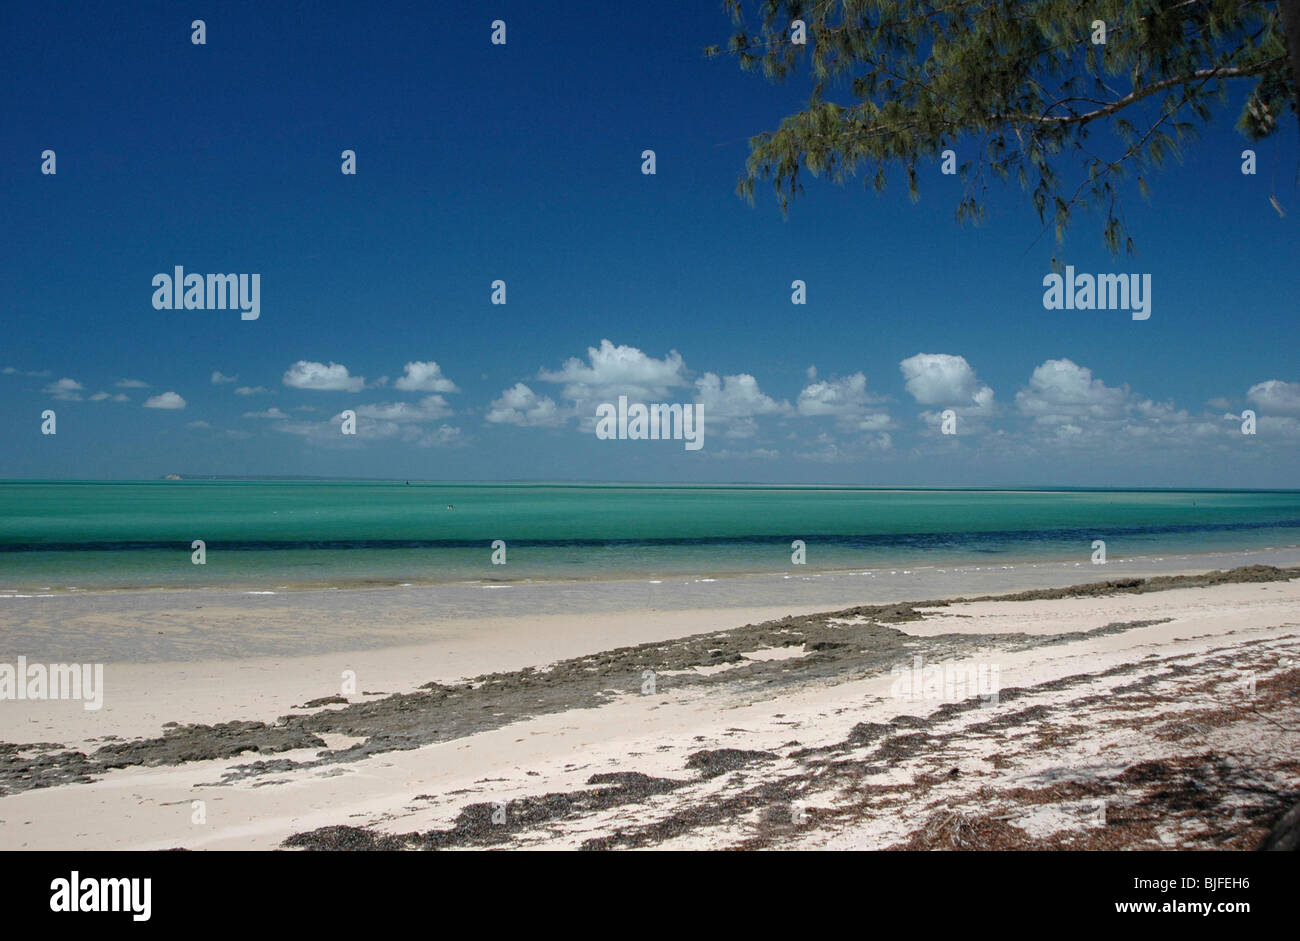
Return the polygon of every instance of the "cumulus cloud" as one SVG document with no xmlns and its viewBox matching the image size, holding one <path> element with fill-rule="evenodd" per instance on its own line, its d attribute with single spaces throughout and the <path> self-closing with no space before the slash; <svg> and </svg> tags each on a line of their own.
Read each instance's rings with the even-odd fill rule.
<svg viewBox="0 0 1300 941">
<path fill-rule="evenodd" d="M 327 365 L 318 362 L 298 360 L 283 375 L 283 384 L 296 389 L 323 391 L 360 391 L 365 385 L 364 377 L 351 376 L 346 366 L 332 362 Z"/>
<path fill-rule="evenodd" d="M 761 392 L 757 380 L 751 375 L 744 373 L 722 377 L 707 371 L 702 377 L 696 380 L 696 401 L 705 406 L 705 415 L 709 418 L 746 418 L 754 416 L 791 413 L 792 409 L 788 403 L 777 401 Z"/>
<path fill-rule="evenodd" d="M 1063 425 L 1080 420 L 1111 421 L 1124 417 L 1129 403 L 1129 387 L 1111 387 L 1094 377 L 1090 369 L 1065 358 L 1047 361 L 1035 368 L 1027 387 L 1018 392 L 1016 398 L 1017 407 L 1037 423 Z"/>
<path fill-rule="evenodd" d="M 238 379 L 238 375 L 225 375 L 219 371 L 213 371 L 211 375 L 211 383 L 215 385 L 222 384 L 235 383 Z"/>
<path fill-rule="evenodd" d="M 423 391 L 441 393 L 454 393 L 460 391 L 452 381 L 444 376 L 438 363 L 432 361 L 424 362 L 406 362 L 404 369 L 404 375 L 396 380 L 394 384 L 395 388 L 404 391 Z"/>
<path fill-rule="evenodd" d="M 540 369 L 538 374 L 541 381 L 563 385 L 562 396 L 570 404 L 561 410 L 561 418 L 578 417 L 580 429 L 588 431 L 594 430 L 596 406 L 605 403 L 616 403 L 619 396 L 627 396 L 629 402 L 652 403 L 673 401 L 672 389 L 688 385 L 685 362 L 677 351 L 670 351 L 663 359 L 657 359 L 634 347 L 615 344 L 604 338 L 599 348 L 588 347 L 586 361 L 574 357 L 567 360 L 559 370 Z M 499 410 L 498 419 L 506 419 L 509 413 L 505 408 Z"/>
<path fill-rule="evenodd" d="M 130 398 L 123 393 L 111 394 L 105 391 L 99 391 L 89 397 L 89 400 L 95 402 L 109 400 L 115 402 L 128 402 Z"/>
<path fill-rule="evenodd" d="M 1252 385 L 1247 394 L 1250 401 L 1262 408 L 1273 412 L 1300 413 L 1300 384 L 1274 379 Z"/>
<path fill-rule="evenodd" d="M 935 406 L 988 408 L 993 402 L 993 389 L 980 383 L 974 370 L 965 358 L 958 355 L 921 353 L 901 361 L 899 365 L 905 381 L 905 388 L 919 404 Z"/>
<path fill-rule="evenodd" d="M 867 406 L 882 401 L 880 397 L 869 394 L 866 390 L 866 376 L 859 372 L 850 376 L 832 380 L 817 381 L 805 387 L 799 394 L 796 407 L 799 413 L 806 416 L 851 416 L 863 412 Z"/>
<path fill-rule="evenodd" d="M 859 372 L 849 376 L 812 382 L 801 390 L 794 407 L 798 416 L 814 418 L 829 416 L 834 418 L 836 427 L 844 432 L 864 433 L 865 437 L 849 442 L 835 442 L 825 431 L 817 438 L 820 446 L 813 450 L 794 454 L 798 458 L 822 461 L 840 460 L 847 452 L 858 448 L 864 443 L 873 448 L 887 449 L 892 446 L 890 435 L 882 433 L 895 425 L 886 409 L 880 407 L 886 398 L 867 392 L 865 375 Z"/>
<path fill-rule="evenodd" d="M 492 401 L 485 418 L 489 423 L 536 427 L 554 426 L 562 421 L 556 402 L 549 397 L 539 395 L 524 383 L 516 383 L 512 388 L 504 390 L 500 396 Z"/>
<path fill-rule="evenodd" d="M 48 384 L 43 391 L 57 399 L 68 401 L 77 401 L 82 398 L 80 393 L 84 388 L 78 381 L 65 377 Z"/>
<path fill-rule="evenodd" d="M 1092 447 L 1120 447 L 1126 454 L 1151 459 L 1202 446 L 1208 440 L 1223 440 L 1232 431 L 1217 414 L 1194 415 L 1170 401 L 1160 402 L 1135 396 L 1127 385 L 1115 388 L 1094 377 L 1092 371 L 1067 359 L 1048 360 L 1035 369 L 1028 385 L 1017 393 L 1016 400 L 1020 412 L 1031 419 L 1035 433 L 1032 442 Z"/>
<path fill-rule="evenodd" d="M 242 396 L 249 396 L 259 394 L 266 394 L 271 391 L 261 386 L 249 387 L 251 386 L 240 386 L 235 389 L 235 394 Z"/>
<path fill-rule="evenodd" d="M 186 401 L 179 395 L 173 391 L 169 391 L 149 398 L 142 405 L 146 408 L 172 410 L 185 409 Z"/>
<path fill-rule="evenodd" d="M 539 377 L 543 381 L 564 385 L 564 396 L 578 403 L 600 402 L 623 393 L 633 400 L 647 401 L 665 398 L 671 388 L 687 385 L 685 363 L 675 349 L 662 359 L 654 359 L 635 347 L 614 344 L 607 339 L 603 339 L 599 348 L 588 347 L 588 362 L 572 357 L 557 371 L 540 370 Z"/>
<path fill-rule="evenodd" d="M 707 371 L 695 384 L 696 389 L 695 402 L 703 405 L 705 422 L 720 422 L 725 426 L 724 435 L 731 438 L 745 438 L 754 436 L 758 429 L 756 417 L 760 416 L 793 413 L 793 408 L 786 402 L 779 402 L 761 392 L 757 380 L 751 375 L 745 373 L 722 377 Z"/>
<path fill-rule="evenodd" d="M 725 375 L 709 371 L 692 380 L 681 354 L 674 350 L 658 359 L 637 348 L 603 339 L 598 347 L 588 347 L 586 358 L 570 357 L 559 370 L 539 369 L 540 380 L 563 386 L 555 401 L 518 382 L 492 402 L 485 419 L 492 424 L 555 425 L 575 416 L 584 430 L 594 427 L 594 409 L 599 404 L 617 402 L 619 395 L 640 403 L 683 401 L 680 386 L 691 386 L 691 401 L 702 406 L 704 417 L 728 438 L 752 438 L 760 433 L 760 418 L 832 417 L 838 430 L 856 435 L 845 447 L 860 454 L 863 446 L 885 450 L 893 446 L 887 430 L 898 427 L 882 404 L 887 398 L 868 392 L 864 374 L 819 380 L 815 367 L 807 367 L 807 383 L 794 405 L 764 393 L 754 375 L 745 372 Z M 980 403 L 972 397 L 972 408 Z"/>
<path fill-rule="evenodd" d="M 919 404 L 940 407 L 944 410 L 927 410 L 920 413 L 920 420 L 929 427 L 931 433 L 938 433 L 942 430 L 944 412 L 949 409 L 961 418 L 960 433 L 983 432 L 987 427 L 986 419 L 995 413 L 994 393 L 992 388 L 980 382 L 973 368 L 964 357 L 958 355 L 921 353 L 903 360 L 899 364 L 907 390 Z"/>
</svg>

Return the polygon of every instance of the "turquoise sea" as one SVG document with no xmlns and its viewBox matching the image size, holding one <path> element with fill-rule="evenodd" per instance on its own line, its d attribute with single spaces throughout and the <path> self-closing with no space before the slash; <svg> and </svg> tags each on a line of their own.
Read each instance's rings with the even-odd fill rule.
<svg viewBox="0 0 1300 941">
<path fill-rule="evenodd" d="M 475 581 L 572 580 L 848 570 L 896 565 L 1089 560 L 1094 539 L 1104 539 L 1110 559 L 1173 553 L 1225 552 L 1300 543 L 1300 491 L 1076 491 L 891 490 L 796 486 L 517 484 L 333 481 L 0 481 L 0 589 L 262 586 L 337 586 Z M 807 566 L 791 565 L 792 541 L 805 541 Z M 193 540 L 206 543 L 206 565 L 191 564 Z M 505 541 L 506 565 L 492 565 L 493 540 Z"/>
</svg>

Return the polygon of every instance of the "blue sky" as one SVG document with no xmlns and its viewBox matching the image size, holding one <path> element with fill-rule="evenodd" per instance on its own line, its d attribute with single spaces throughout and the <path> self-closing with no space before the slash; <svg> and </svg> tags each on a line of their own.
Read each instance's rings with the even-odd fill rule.
<svg viewBox="0 0 1300 941">
<path fill-rule="evenodd" d="M 4 341 L 0 349 L 0 477 L 153 478 L 166 473 L 476 479 L 826 482 L 859 484 L 1294 487 L 1300 438 L 1300 371 L 1296 369 L 1297 133 L 1289 115 L 1279 136 L 1256 146 L 1259 174 L 1242 176 L 1235 99 L 1178 162 L 1153 178 L 1149 203 L 1130 191 L 1124 213 L 1141 255 L 1113 259 L 1101 244 L 1097 215 L 1079 215 L 1059 256 L 1080 271 L 1150 273 L 1152 317 L 1134 322 L 1126 311 L 1045 311 L 1042 283 L 1056 248 L 1017 186 L 990 190 L 986 225 L 963 228 L 952 218 L 961 183 L 930 167 L 915 205 L 897 178 L 886 193 L 811 180 L 785 220 L 767 190 L 752 208 L 733 193 L 750 137 L 806 103 L 803 85 L 778 86 L 700 53 L 733 28 L 720 3 L 499 3 L 486 8 L 433 4 L 224 4 L 207 10 L 167 4 L 8 4 L 0 15 L 0 63 L 6 102 L 0 149 Z M 676 441 L 599 441 L 589 431 L 595 405 L 625 392 L 645 400 L 705 404 L 705 447 L 689 453 Z M 151 278 L 179 264 L 189 273 L 260 273 L 262 315 L 252 322 L 231 311 L 153 309 Z M 1227 417 L 1249 407 L 1260 415 L 1255 437 Z M 958 435 L 938 435 L 936 414 L 956 410 Z M 342 437 L 335 415 L 358 411 L 358 435 Z M 206 19 L 207 45 L 190 43 L 190 20 Z M 506 20 L 507 45 L 490 44 L 490 22 Z M 808 304 L 790 304 L 792 280 L 807 282 Z M 357 175 L 339 172 L 343 149 L 357 152 Z M 41 435 L 41 411 L 53 408 L 58 434 Z M 641 151 L 656 150 L 657 174 L 641 174 Z M 56 151 L 57 175 L 39 172 L 43 150 Z M 507 304 L 490 304 L 493 280 L 507 282 Z"/>
</svg>

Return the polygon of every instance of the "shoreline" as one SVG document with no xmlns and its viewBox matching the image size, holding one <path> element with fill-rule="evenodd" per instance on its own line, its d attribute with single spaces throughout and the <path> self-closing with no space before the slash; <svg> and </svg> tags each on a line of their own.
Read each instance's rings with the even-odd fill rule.
<svg viewBox="0 0 1300 941">
<path fill-rule="evenodd" d="M 974 735 L 1096 734 L 1111 737 L 1097 753 L 1152 746 L 1120 713 L 1094 723 L 1068 719 L 1072 709 L 1109 710 L 1104 685 L 1118 701 L 1160 682 L 1234 683 L 1233 663 L 1253 665 L 1270 709 L 1294 710 L 1295 660 L 1300 657 L 1300 570 L 1254 569 L 1031 590 L 1009 594 L 868 605 L 733 624 L 723 612 L 661 612 L 659 618 L 571 618 L 568 631 L 532 629 L 520 619 L 496 635 L 467 631 L 430 640 L 423 646 L 371 650 L 353 696 L 339 697 L 338 670 L 358 666 L 355 651 L 293 658 L 136 665 L 136 705 L 107 700 L 100 714 L 68 708 L 62 720 L 44 716 L 67 737 L 17 736 L 0 762 L 0 841 L 6 845 L 157 848 L 334 847 L 732 845 L 795 845 L 824 839 L 872 846 L 932 842 L 993 824 L 918 818 L 908 832 L 886 833 L 831 802 L 809 818 L 834 827 L 792 828 L 777 819 L 798 793 L 820 808 L 817 782 L 858 750 L 898 753 L 870 757 L 854 775 L 921 813 L 927 805 L 910 798 L 945 786 L 903 766 L 952 760 L 959 774 L 993 787 L 1004 775 L 959 757 Z M 931 662 L 1001 665 L 1001 703 L 989 713 L 973 697 L 915 702 L 890 695 L 894 670 L 919 655 Z M 997 729 L 955 732 L 931 750 L 909 737 L 981 715 Z M 1188 703 L 1160 696 L 1142 705 L 1156 724 L 1175 722 Z M 1269 768 L 1300 788 L 1290 745 Z M 1063 689 L 1091 689 L 1053 720 Z M 189 823 L 191 799 L 214 808 L 207 824 Z M 1007 762 L 1038 760 L 1020 745 L 1001 747 Z M 506 806 L 509 827 L 489 823 L 494 800 Z M 1241 736 L 1249 715 L 1218 726 Z M 1012 846 L 1030 830 L 997 833 Z M 367 681 L 385 668 L 398 684 Z M 658 686 L 645 694 L 645 670 L 654 671 Z M 98 806 L 94 821 L 74 809 Z"/>
<path fill-rule="evenodd" d="M 972 597 L 1126 578 L 1148 578 L 1259 564 L 1300 566 L 1300 548 L 1268 551 L 1151 558 L 1139 564 L 1113 559 L 1105 565 L 1040 563 L 1017 566 L 995 564 L 957 568 L 907 568 L 838 574 L 789 573 L 721 579 L 706 577 L 655 580 L 501 585 L 474 584 L 286 592 L 204 589 L 131 592 L 76 592 L 0 600 L 0 663 L 23 655 L 30 661 L 135 664 L 144 669 L 162 665 L 319 656 L 365 656 L 377 650 L 416 647 L 441 638 L 475 635 L 487 638 L 549 632 L 558 637 L 594 631 L 579 625 L 600 622 L 609 638 L 656 638 L 673 623 L 743 623 L 789 614 L 811 614 L 860 604 L 891 603 L 903 599 Z"/>
<path fill-rule="evenodd" d="M 296 593 L 327 591 L 367 591 L 406 588 L 422 589 L 455 586 L 480 587 L 615 584 L 656 584 L 665 580 L 727 580 L 827 576 L 874 576 L 897 570 L 956 572 L 974 572 L 1018 568 L 1087 568 L 1077 555 L 1050 559 L 1032 555 L 1004 558 L 970 559 L 952 562 L 907 562 L 862 566 L 791 566 L 784 569 L 733 569 L 682 571 L 614 570 L 588 577 L 511 575 L 471 578 L 459 576 L 445 579 L 371 578 L 284 582 L 267 589 L 277 578 L 254 581 L 189 585 L 167 584 L 135 584 L 76 586 L 0 586 L 0 600 L 70 595 L 147 594 L 195 592 Z M 1103 564 L 1111 569 L 1177 560 L 1189 562 L 1186 571 L 1200 571 L 1199 560 L 1271 554 L 1294 553 L 1300 558 L 1300 542 L 1280 545 L 1258 546 L 1189 552 L 1174 550 L 1111 557 Z"/>
</svg>

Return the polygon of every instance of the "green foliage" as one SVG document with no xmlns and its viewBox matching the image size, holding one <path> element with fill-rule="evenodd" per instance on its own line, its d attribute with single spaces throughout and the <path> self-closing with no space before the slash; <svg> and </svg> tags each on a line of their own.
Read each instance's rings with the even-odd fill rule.
<svg viewBox="0 0 1300 941">
<path fill-rule="evenodd" d="M 888 168 L 903 170 L 912 199 L 919 198 L 918 166 L 949 148 L 975 156 L 959 168 L 967 189 L 955 212 L 959 221 L 982 221 L 989 178 L 1015 179 L 1028 193 L 1041 221 L 1062 239 L 1075 208 L 1094 207 L 1104 213 L 1103 239 L 1113 253 L 1132 246 L 1119 215 L 1119 185 L 1130 165 L 1145 198 L 1148 174 L 1189 140 L 1225 100 L 1228 82 L 1249 82 L 1250 95 L 1236 125 L 1252 141 L 1276 132 L 1279 117 L 1297 105 L 1276 4 L 1243 0 L 803 0 L 754 0 L 759 30 L 744 29 L 746 0 L 723 0 L 738 28 L 725 49 L 747 70 L 760 70 L 769 80 L 784 81 L 803 69 L 815 84 L 807 108 L 754 138 L 737 192 L 753 201 L 755 180 L 771 180 L 783 213 L 802 191 L 801 171 L 840 182 L 858 173 L 877 190 L 884 189 Z M 1103 158 L 1092 151 L 1088 135 L 1099 120 L 1121 145 L 1120 151 Z M 1066 154 L 1080 162 L 1080 179 L 1067 182 L 1054 169 Z M 807 45 L 792 44 L 791 23 L 800 18 L 807 24 Z M 1106 22 L 1106 44 L 1092 43 L 1093 21 Z M 716 45 L 705 52 L 712 57 L 725 54 Z"/>
</svg>

